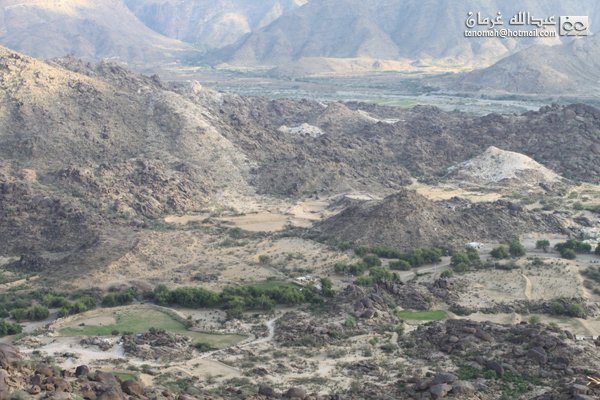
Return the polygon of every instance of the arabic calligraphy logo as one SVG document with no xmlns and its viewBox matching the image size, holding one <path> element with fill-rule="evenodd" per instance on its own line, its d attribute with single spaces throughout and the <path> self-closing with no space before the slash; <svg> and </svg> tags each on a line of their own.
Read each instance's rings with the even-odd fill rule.
<svg viewBox="0 0 600 400">
<path fill-rule="evenodd" d="M 560 36 L 587 36 L 589 33 L 589 29 L 588 16 L 561 16 L 559 20 L 560 26 Z"/>
</svg>

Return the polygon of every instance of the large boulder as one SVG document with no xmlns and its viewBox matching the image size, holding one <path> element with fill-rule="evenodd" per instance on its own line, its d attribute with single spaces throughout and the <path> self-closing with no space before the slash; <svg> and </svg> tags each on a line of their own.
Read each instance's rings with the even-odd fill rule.
<svg viewBox="0 0 600 400">
<path fill-rule="evenodd" d="M 540 364 L 546 364 L 548 360 L 548 357 L 546 352 L 543 348 L 538 346 L 533 348 L 529 350 L 527 354 L 528 358 L 530 358 L 536 361 Z"/>
<path fill-rule="evenodd" d="M 451 392 L 455 395 L 459 395 L 469 397 L 473 397 L 475 394 L 475 389 L 471 383 L 466 381 L 457 381 L 452 383 L 452 388 Z"/>
<path fill-rule="evenodd" d="M 459 379 L 458 378 L 457 376 L 451 373 L 441 373 L 434 377 L 434 378 L 431 382 L 431 386 L 433 386 L 446 383 L 451 383 Z"/>
<path fill-rule="evenodd" d="M 451 389 L 452 391 L 452 386 L 451 386 L 447 384 L 443 383 L 431 387 L 430 390 L 429 390 L 433 398 L 441 398 L 446 396 Z"/>
<path fill-rule="evenodd" d="M 77 377 L 79 377 L 83 375 L 88 375 L 90 372 L 90 370 L 88 366 L 86 365 L 81 365 L 76 368 L 75 375 Z"/>
<path fill-rule="evenodd" d="M 275 390 L 272 388 L 268 386 L 263 385 L 259 387 L 259 389 L 258 393 L 261 395 L 268 396 L 266 397 L 272 396 L 275 394 Z"/>
<path fill-rule="evenodd" d="M 104 392 L 99 396 L 98 395 L 97 400 L 125 400 L 125 397 L 120 389 L 120 388 L 121 387 L 115 386 Z"/>
<path fill-rule="evenodd" d="M 302 400 L 305 400 L 306 396 L 306 392 L 303 388 L 293 387 L 286 392 L 286 397 L 289 398 L 298 398 Z"/>
<path fill-rule="evenodd" d="M 13 368 L 15 368 L 22 359 L 19 349 L 11 345 L 3 343 L 0 343 L 0 367 L 7 370 Z"/>
<path fill-rule="evenodd" d="M 93 379 L 94 381 L 103 383 L 108 384 L 112 386 L 117 386 L 118 382 L 116 378 L 112 373 L 103 371 L 97 370 L 94 375 Z"/>
<path fill-rule="evenodd" d="M 145 395 L 145 388 L 143 384 L 133 379 L 132 379 L 124 381 L 121 385 L 121 388 L 123 391 L 125 393 L 132 396 L 136 395 L 137 396 L 141 395 Z"/>
<path fill-rule="evenodd" d="M 503 367 L 498 363 L 494 361 L 487 363 L 486 367 L 491 370 L 492 370 L 499 376 L 503 376 L 505 372 Z"/>
</svg>

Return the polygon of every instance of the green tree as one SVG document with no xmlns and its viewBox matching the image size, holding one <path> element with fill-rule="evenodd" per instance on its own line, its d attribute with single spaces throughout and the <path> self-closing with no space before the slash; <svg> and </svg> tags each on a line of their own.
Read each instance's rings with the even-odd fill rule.
<svg viewBox="0 0 600 400">
<path fill-rule="evenodd" d="M 25 309 L 21 308 L 16 308 L 18 309 L 13 309 L 11 312 L 13 318 L 18 322 L 22 321 L 27 315 L 27 311 Z"/>
<path fill-rule="evenodd" d="M 270 264 L 272 260 L 270 256 L 268 255 L 264 255 L 264 254 L 259 256 L 259 262 L 263 264 Z"/>
<path fill-rule="evenodd" d="M 490 252 L 491 256 L 497 259 L 503 259 L 508 257 L 508 253 L 504 245 L 501 245 L 495 248 Z"/>
<path fill-rule="evenodd" d="M 443 271 L 440 275 L 441 278 L 450 278 L 454 276 L 454 271 L 450 269 Z"/>
<path fill-rule="evenodd" d="M 40 304 L 38 304 L 29 309 L 27 313 L 29 319 L 36 321 L 43 320 L 47 318 L 49 314 L 49 312 L 48 308 Z"/>
<path fill-rule="evenodd" d="M 469 264 L 462 262 L 455 266 L 455 271 L 458 272 L 465 272 L 469 270 Z"/>
<path fill-rule="evenodd" d="M 58 317 L 61 318 L 65 317 L 70 315 L 70 310 L 67 308 L 63 307 L 58 309 Z"/>
<path fill-rule="evenodd" d="M 355 248 L 355 253 L 361 257 L 371 252 L 370 246 L 362 245 Z"/>
<path fill-rule="evenodd" d="M 461 263 L 466 263 L 464 264 L 470 265 L 470 261 L 468 255 L 464 252 L 460 252 L 454 253 L 451 258 L 451 264 L 455 265 L 456 266 Z"/>
<path fill-rule="evenodd" d="M 403 260 L 399 260 L 397 261 L 390 261 L 389 264 L 389 268 L 393 270 L 411 271 L 411 266 L 407 261 Z"/>
<path fill-rule="evenodd" d="M 581 305 L 576 303 L 574 303 L 569 307 L 569 311 L 572 316 L 579 318 L 583 318 L 584 316 L 584 311 Z"/>
<path fill-rule="evenodd" d="M 381 262 L 380 258 L 376 255 L 372 255 L 374 254 L 370 255 L 366 255 L 362 257 L 362 259 L 368 267 L 381 266 L 382 263 Z"/>
<path fill-rule="evenodd" d="M 550 244 L 551 243 L 547 240 L 537 240 L 536 243 L 536 248 L 538 249 L 542 249 L 545 253 Z"/>
<path fill-rule="evenodd" d="M 558 302 L 554 302 L 550 307 L 550 313 L 553 315 L 561 315 L 565 313 L 565 309 L 563 305 L 562 304 Z"/>
<path fill-rule="evenodd" d="M 325 277 L 321 277 L 323 278 L 320 278 L 321 287 L 322 289 L 321 290 L 322 292 L 325 297 L 334 297 L 336 292 L 332 289 L 333 285 L 333 284 L 330 278 Z"/>
<path fill-rule="evenodd" d="M 524 256 L 526 253 L 525 249 L 519 241 L 518 239 L 512 239 L 509 243 L 509 251 L 511 255 L 511 256 L 515 257 Z"/>
<path fill-rule="evenodd" d="M 575 251 L 571 249 L 564 249 L 561 253 L 562 256 L 567 259 L 574 259 L 577 257 Z"/>
</svg>

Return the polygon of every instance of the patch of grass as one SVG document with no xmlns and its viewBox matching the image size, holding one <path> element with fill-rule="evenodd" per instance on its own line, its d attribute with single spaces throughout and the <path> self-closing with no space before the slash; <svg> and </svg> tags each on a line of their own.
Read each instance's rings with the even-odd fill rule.
<svg viewBox="0 0 600 400">
<path fill-rule="evenodd" d="M 245 339 L 245 336 L 239 335 L 220 335 L 189 331 L 186 326 L 165 313 L 150 309 L 130 308 L 116 311 L 108 309 L 94 317 L 113 317 L 117 323 L 103 326 L 79 325 L 85 322 L 86 318 L 84 317 L 75 320 L 68 324 L 62 329 L 59 330 L 59 334 L 63 336 L 111 336 L 113 330 L 117 330 L 121 332 L 127 331 L 137 333 L 148 332 L 151 326 L 178 334 L 192 337 L 196 342 L 203 342 L 215 348 L 226 347 Z"/>
<path fill-rule="evenodd" d="M 397 314 L 399 319 L 410 320 L 432 320 L 430 321 L 439 320 L 443 320 L 448 318 L 447 314 L 443 311 L 425 311 L 421 312 L 400 312 Z"/>
<path fill-rule="evenodd" d="M 126 373 L 113 372 L 113 375 L 121 377 L 122 381 L 130 380 L 132 379 L 138 381 L 138 379 L 135 375 Z"/>
</svg>

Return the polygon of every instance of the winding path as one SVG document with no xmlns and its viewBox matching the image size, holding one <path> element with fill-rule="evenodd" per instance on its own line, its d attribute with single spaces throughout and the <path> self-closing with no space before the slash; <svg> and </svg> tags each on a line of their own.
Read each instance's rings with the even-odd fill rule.
<svg viewBox="0 0 600 400">
<path fill-rule="evenodd" d="M 522 274 L 522 275 L 526 282 L 525 291 L 525 295 L 528 300 L 531 300 L 532 287 L 532 283 L 531 281 L 526 275 Z"/>
</svg>

